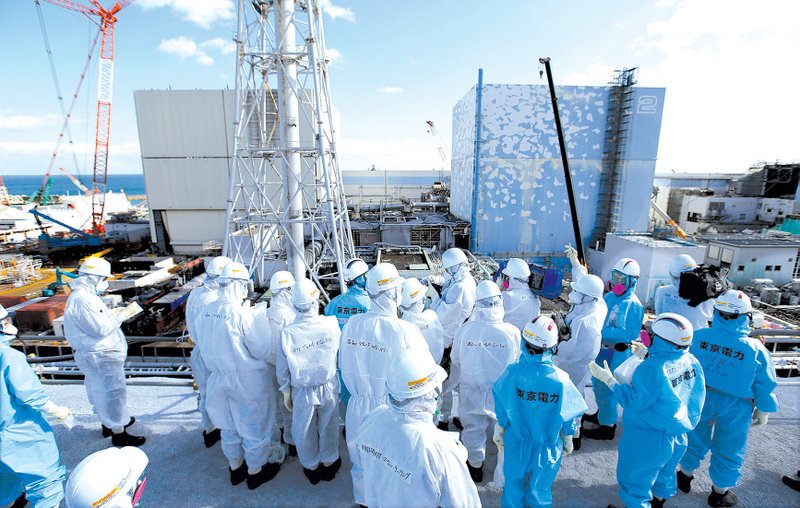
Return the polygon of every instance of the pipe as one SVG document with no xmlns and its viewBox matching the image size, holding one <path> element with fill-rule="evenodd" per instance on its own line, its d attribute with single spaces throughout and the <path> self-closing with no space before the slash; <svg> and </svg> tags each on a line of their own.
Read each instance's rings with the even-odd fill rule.
<svg viewBox="0 0 800 508">
<path fill-rule="evenodd" d="M 483 75 L 483 69 L 479 69 L 478 76 L 478 81 L 476 89 L 476 127 L 474 157 L 473 178 L 473 183 L 471 221 L 470 251 L 475 252 L 478 247 L 477 239 L 478 203 L 478 198 L 479 194 L 478 190 L 480 161 L 480 145 L 482 125 L 482 97 Z"/>
<path fill-rule="evenodd" d="M 550 57 L 539 58 L 540 63 L 544 64 L 548 82 L 554 114 L 554 118 L 557 131 L 569 203 L 578 259 L 581 263 L 585 265 L 585 258 L 583 246 L 583 241 L 580 228 L 569 166 L 566 146 L 558 108 L 557 99 L 550 66 Z"/>
</svg>

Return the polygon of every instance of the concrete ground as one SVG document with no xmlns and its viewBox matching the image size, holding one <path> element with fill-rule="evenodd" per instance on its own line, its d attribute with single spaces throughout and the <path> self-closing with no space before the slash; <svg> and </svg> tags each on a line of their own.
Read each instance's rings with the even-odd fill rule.
<svg viewBox="0 0 800 508">
<path fill-rule="evenodd" d="M 130 386 L 128 393 L 129 407 L 138 420 L 130 432 L 147 436 L 148 440 L 143 449 L 150 458 L 147 474 L 147 486 L 140 507 L 301 506 L 354 506 L 346 445 L 341 441 L 343 466 L 335 480 L 312 486 L 308 483 L 296 458 L 290 458 L 275 479 L 254 491 L 249 491 L 244 483 L 236 487 L 230 486 L 227 463 L 218 444 L 210 450 L 203 446 L 194 392 L 190 386 Z M 800 494 L 781 484 L 781 475 L 794 474 L 800 466 L 800 387 L 792 383 L 777 388 L 782 410 L 771 418 L 767 427 L 752 430 L 743 478 L 735 490 L 741 507 L 800 507 Z M 576 507 L 604 507 L 609 504 L 621 506 L 615 476 L 618 438 L 611 442 L 584 440 L 582 449 L 564 459 L 553 489 L 555 506 Z M 99 422 L 92 414 L 82 385 L 49 385 L 45 388 L 55 403 L 69 406 L 75 415 L 76 426 L 68 432 L 62 425 L 54 428 L 62 459 L 69 472 L 87 455 L 110 445 L 110 439 L 101 438 Z M 671 507 L 704 507 L 710 487 L 706 460 L 696 474 L 692 493 L 679 493 L 666 504 Z M 495 463 L 495 455 L 490 450 L 485 469 L 485 482 L 477 487 L 484 506 L 500 506 L 500 496 L 486 487 Z"/>
</svg>

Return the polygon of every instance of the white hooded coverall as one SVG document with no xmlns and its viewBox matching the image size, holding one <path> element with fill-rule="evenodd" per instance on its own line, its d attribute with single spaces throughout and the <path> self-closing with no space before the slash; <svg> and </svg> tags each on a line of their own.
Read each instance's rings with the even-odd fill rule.
<svg viewBox="0 0 800 508">
<path fill-rule="evenodd" d="M 461 438 L 468 451 L 468 459 L 475 465 L 482 463 L 485 459 L 487 437 L 486 432 L 487 427 L 493 429 L 496 422 L 492 389 L 495 382 L 502 374 L 508 365 L 517 361 L 520 354 L 520 331 L 512 324 L 503 322 L 503 307 L 499 304 L 493 307 L 476 307 L 472 318 L 458 329 L 452 349 L 453 375 L 460 397 L 460 418 L 464 428 L 461 434 Z M 502 473 L 502 467 L 495 471 L 495 484 L 503 484 L 498 476 Z"/>
<path fill-rule="evenodd" d="M 67 341 L 75 351 L 75 360 L 85 377 L 85 385 L 89 402 L 102 424 L 116 432 L 121 432 L 129 422 L 130 415 L 126 405 L 127 394 L 124 371 L 124 366 L 127 355 L 127 343 L 120 327 L 121 322 L 113 316 L 96 291 L 97 276 L 81 275 L 71 285 L 72 291 L 67 301 L 64 319 L 64 331 Z"/>
<path fill-rule="evenodd" d="M 476 486 L 472 481 L 466 466 L 467 453 L 456 433 L 440 431 L 433 423 L 431 413 L 418 411 L 409 412 L 387 405 L 383 405 L 371 412 L 363 422 L 360 433 L 355 440 L 354 446 L 364 470 L 365 495 L 362 503 L 372 508 L 389 507 L 439 507 L 469 508 L 481 506 Z"/>
<path fill-rule="evenodd" d="M 505 312 L 504 321 L 513 325 L 522 331 L 525 325 L 540 314 L 541 303 L 537 295 L 533 293 L 529 286 L 513 278 L 509 282 L 509 289 L 502 292 L 503 305 Z"/>
<path fill-rule="evenodd" d="M 198 407 L 201 417 L 201 428 L 205 430 L 213 430 L 205 407 L 206 401 L 207 380 L 210 373 L 203 359 L 199 345 L 203 338 L 201 337 L 195 322 L 205 306 L 218 298 L 218 291 L 219 287 L 217 278 L 207 278 L 203 285 L 192 290 L 187 301 L 185 315 L 187 329 L 195 344 L 190 357 L 190 365 L 192 369 L 192 373 L 198 388 Z"/>
<path fill-rule="evenodd" d="M 352 465 L 352 473 L 355 503 L 366 505 L 363 494 L 362 471 L 355 441 L 364 418 L 369 412 L 387 401 L 386 379 L 389 366 L 398 351 L 406 349 L 418 348 L 427 352 L 429 347 L 417 327 L 396 317 L 396 304 L 390 301 L 386 291 L 371 300 L 370 309 L 365 313 L 352 316 L 342 329 L 339 362 L 343 382 L 351 394 L 346 411 L 346 427 L 347 443 Z"/>
<path fill-rule="evenodd" d="M 277 354 L 280 343 L 280 337 L 283 330 L 294 322 L 296 318 L 296 313 L 291 302 L 291 293 L 286 290 L 282 290 L 270 300 L 270 307 L 257 306 L 268 317 L 270 330 L 276 340 L 267 365 L 270 372 L 270 377 L 276 396 L 276 412 L 277 416 L 275 430 L 279 439 L 281 426 L 283 430 L 283 441 L 294 446 L 295 442 L 292 432 L 292 414 L 283 404 L 282 396 L 278 395 L 279 385 L 276 372 Z"/>
<path fill-rule="evenodd" d="M 444 348 L 451 348 L 456 329 L 469 318 L 473 310 L 476 298 L 476 283 L 467 264 L 461 264 L 456 274 L 448 279 L 442 289 L 442 297 L 434 296 L 430 309 L 436 312 L 444 330 Z"/>
<path fill-rule="evenodd" d="M 275 393 L 265 364 L 274 344 L 264 313 L 242 306 L 243 295 L 237 294 L 235 288 L 237 281 L 219 289 L 219 299 L 207 305 L 195 323 L 203 337 L 214 337 L 200 343 L 202 357 L 211 372 L 207 386 L 206 409 L 213 424 L 221 430 L 222 451 L 231 465 L 245 459 L 249 471 L 256 471 L 267 462 L 280 463 L 284 458 L 284 451 L 280 444 L 272 439 L 272 429 L 275 424 L 276 412 Z"/>
<path fill-rule="evenodd" d="M 307 313 L 298 315 L 296 322 L 284 329 L 280 337 L 280 345 L 277 356 L 277 374 L 281 392 L 287 392 L 291 388 L 293 435 L 296 443 L 299 460 L 304 468 L 313 469 L 321 463 L 330 464 L 339 458 L 338 445 L 339 441 L 338 408 L 340 387 L 337 372 L 337 359 L 341 332 L 336 317 L 317 315 L 317 307 Z"/>
<path fill-rule="evenodd" d="M 413 308 L 402 313 L 401 319 L 416 325 L 427 342 L 430 352 L 437 364 L 441 362 L 443 354 L 444 346 L 443 334 L 444 334 L 443 328 L 435 312 L 429 309 L 418 312 Z M 415 302 L 418 306 L 422 307 L 422 302 Z"/>
<path fill-rule="evenodd" d="M 694 307 L 688 306 L 688 300 L 680 297 L 678 289 L 679 280 L 672 278 L 671 284 L 656 288 L 654 299 L 654 307 L 657 315 L 666 312 L 671 312 L 676 313 L 684 317 L 690 321 L 695 331 L 709 327 L 709 322 L 712 321 L 714 308 L 714 299 L 707 300 Z"/>
</svg>

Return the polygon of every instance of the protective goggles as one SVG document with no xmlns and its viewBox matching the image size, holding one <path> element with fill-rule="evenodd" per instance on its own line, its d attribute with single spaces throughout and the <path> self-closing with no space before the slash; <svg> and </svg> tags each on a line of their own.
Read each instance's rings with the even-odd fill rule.
<svg viewBox="0 0 800 508">
<path fill-rule="evenodd" d="M 750 313 L 745 314 L 731 313 L 725 312 L 718 310 L 715 311 L 720 315 L 721 319 L 728 320 L 734 320 L 744 315 L 751 317 Z"/>
<path fill-rule="evenodd" d="M 627 275 L 617 270 L 612 270 L 610 273 L 610 282 L 614 285 L 619 284 L 623 284 L 623 285 L 627 283 Z"/>
</svg>

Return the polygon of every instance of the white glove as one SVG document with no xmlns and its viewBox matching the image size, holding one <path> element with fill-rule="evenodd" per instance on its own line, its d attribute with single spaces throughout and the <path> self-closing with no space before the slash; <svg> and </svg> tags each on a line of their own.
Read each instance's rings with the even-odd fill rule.
<svg viewBox="0 0 800 508">
<path fill-rule="evenodd" d="M 631 341 L 631 348 L 633 355 L 639 358 L 640 360 L 644 360 L 648 353 L 648 349 L 644 346 L 642 342 L 638 341 Z"/>
<path fill-rule="evenodd" d="M 497 447 L 501 453 L 504 449 L 504 428 L 496 424 L 494 428 L 493 440 Z"/>
<path fill-rule="evenodd" d="M 72 414 L 68 407 L 57 405 L 51 401 L 49 401 L 43 406 L 43 411 L 54 418 L 59 421 L 66 419 Z"/>
<path fill-rule="evenodd" d="M 290 388 L 285 391 L 282 392 L 283 396 L 283 403 L 287 410 L 291 412 L 293 410 L 293 406 L 291 394 L 291 390 Z"/>
<path fill-rule="evenodd" d="M 137 302 L 132 302 L 124 307 L 120 307 L 116 308 L 112 311 L 120 323 L 127 321 L 132 318 L 144 311 L 142 308 Z"/>
<path fill-rule="evenodd" d="M 751 427 L 755 428 L 768 424 L 769 413 L 765 413 L 758 409 L 755 410 L 752 417 L 753 421 L 751 423 Z"/>
<path fill-rule="evenodd" d="M 566 436 L 563 432 L 560 434 L 563 445 L 563 455 L 568 455 L 574 451 L 574 447 L 572 439 L 573 437 L 572 435 Z"/>
<path fill-rule="evenodd" d="M 569 245 L 565 245 L 565 253 L 568 258 L 573 266 L 580 265 L 578 258 L 578 254 L 576 249 Z"/>
<path fill-rule="evenodd" d="M 444 277 L 440 276 L 442 275 L 437 275 L 433 274 L 435 275 L 430 275 L 427 279 L 430 283 L 434 285 L 443 286 L 445 283 Z"/>
<path fill-rule="evenodd" d="M 589 369 L 593 377 L 597 378 L 597 379 L 605 384 L 611 389 L 617 384 L 617 382 L 612 373 L 608 365 L 607 361 L 604 361 L 604 367 L 601 367 L 593 361 L 589 363 Z"/>
</svg>

